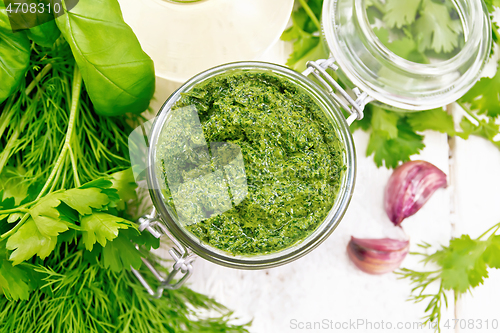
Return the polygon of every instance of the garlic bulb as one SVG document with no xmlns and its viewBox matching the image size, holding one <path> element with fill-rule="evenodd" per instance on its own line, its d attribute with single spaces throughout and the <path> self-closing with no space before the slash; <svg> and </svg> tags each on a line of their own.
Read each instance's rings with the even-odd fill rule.
<svg viewBox="0 0 500 333">
<path fill-rule="evenodd" d="M 428 200 L 437 189 L 447 185 L 446 174 L 429 162 L 423 161 L 410 161 L 396 168 L 389 180 L 386 186 L 384 200 L 385 210 L 389 218 L 395 225 L 399 225 L 404 219 L 416 213 Z"/>
<path fill-rule="evenodd" d="M 347 253 L 352 262 L 361 270 L 369 274 L 382 274 L 390 272 L 399 267 L 401 263 L 408 253 L 409 251 L 409 240 L 404 241 L 387 238 L 381 239 L 361 239 L 352 237 L 347 247 Z"/>
</svg>

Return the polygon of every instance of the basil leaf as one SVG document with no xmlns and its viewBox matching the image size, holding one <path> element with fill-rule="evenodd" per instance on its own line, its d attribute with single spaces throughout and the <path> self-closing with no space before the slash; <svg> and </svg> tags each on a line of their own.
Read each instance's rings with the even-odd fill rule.
<svg viewBox="0 0 500 333">
<path fill-rule="evenodd" d="M 37 44 L 47 47 L 52 47 L 53 45 L 60 35 L 60 32 L 54 20 L 36 26 L 26 31 L 27 36 L 33 41 Z"/>
<path fill-rule="evenodd" d="M 103 115 L 120 115 L 126 112 L 139 113 L 147 109 L 154 92 L 155 79 L 153 62 L 142 49 L 132 29 L 124 22 L 118 2 L 114 0 L 81 0 L 70 12 L 66 8 L 66 3 L 62 3 L 66 14 L 56 18 L 56 23 L 64 37 L 70 45 L 80 70 L 88 92 L 97 113 Z"/>
<path fill-rule="evenodd" d="M 24 33 L 16 33 L 12 32 L 6 10 L 3 2 L 0 0 L 0 104 L 14 92 L 22 78 L 23 78 L 29 65 L 30 53 L 30 44 L 29 40 Z"/>
</svg>

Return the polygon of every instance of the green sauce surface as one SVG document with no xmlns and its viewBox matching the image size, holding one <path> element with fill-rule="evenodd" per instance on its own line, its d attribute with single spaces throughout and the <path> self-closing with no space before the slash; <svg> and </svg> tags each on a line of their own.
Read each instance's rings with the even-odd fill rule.
<svg viewBox="0 0 500 333">
<path fill-rule="evenodd" d="M 188 222 L 183 226 L 202 242 L 232 254 L 249 255 L 277 252 L 298 243 L 312 233 L 323 221 L 332 207 L 339 188 L 345 167 L 343 161 L 343 147 L 331 123 L 326 117 L 320 107 L 307 92 L 291 81 L 267 71 L 232 71 L 223 75 L 212 77 L 198 84 L 181 96 L 171 109 L 171 114 L 178 117 L 177 125 L 167 126 L 160 137 L 157 155 L 161 163 L 159 172 L 166 186 L 163 191 L 166 202 L 174 211 L 181 209 Z M 195 110 L 205 139 L 200 138 L 201 129 L 195 130 L 188 110 Z M 241 167 L 222 168 L 238 155 L 242 156 Z M 174 145 L 183 147 L 181 153 L 174 155 L 165 153 Z M 225 181 L 216 181 L 211 177 L 218 172 L 221 176 L 225 172 Z M 203 203 L 193 204 L 193 197 Z M 190 180 L 193 185 L 181 186 Z M 220 143 L 231 143 L 227 147 Z M 208 147 L 203 149 L 204 141 Z"/>
</svg>

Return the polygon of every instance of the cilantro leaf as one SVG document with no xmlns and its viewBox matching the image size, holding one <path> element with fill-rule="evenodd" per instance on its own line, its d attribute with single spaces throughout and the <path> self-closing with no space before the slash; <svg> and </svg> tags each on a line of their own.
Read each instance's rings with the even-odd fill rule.
<svg viewBox="0 0 500 333">
<path fill-rule="evenodd" d="M 475 125 L 468 119 L 464 117 L 460 122 L 460 126 L 464 132 L 459 135 L 465 139 L 467 139 L 470 135 L 474 135 L 482 137 L 492 142 L 496 146 L 500 149 L 500 141 L 493 141 L 496 136 L 498 135 L 500 127 L 493 119 L 486 120 L 484 119 L 479 119 L 478 121 L 479 125 Z"/>
<path fill-rule="evenodd" d="M 487 7 L 489 12 L 493 12 L 495 8 L 493 7 L 500 7 L 500 0 L 484 0 L 484 4 L 485 3 Z"/>
<path fill-rule="evenodd" d="M 483 255 L 485 247 L 485 242 L 471 239 L 469 235 L 462 235 L 460 238 L 452 239 L 449 246 L 438 252 L 440 255 L 436 261 L 443 269 L 441 275 L 442 282 L 445 289 L 452 290 L 461 293 L 468 291 L 471 287 L 475 287 L 482 283 L 488 275 L 485 263 L 483 259 Z"/>
<path fill-rule="evenodd" d="M 328 58 L 328 52 L 325 47 L 319 36 L 319 27 L 314 23 L 318 21 L 321 14 L 322 0 L 311 0 L 302 2 L 309 6 L 310 14 L 315 16 L 314 21 L 311 17 L 303 7 L 298 7 L 292 14 L 292 26 L 282 34 L 281 39 L 285 41 L 293 41 L 293 51 L 290 55 L 287 61 L 288 66 L 298 71 L 302 71 L 306 69 L 306 65 L 307 61 L 313 61 L 322 58 Z"/>
<path fill-rule="evenodd" d="M 379 135 L 383 136 L 387 139 L 395 139 L 398 135 L 398 130 L 397 125 L 399 118 L 398 114 L 394 112 L 387 111 L 379 107 L 373 106 L 371 122 L 372 127 L 373 131 L 378 131 Z"/>
<path fill-rule="evenodd" d="M 446 133 L 452 136 L 456 134 L 454 126 L 454 122 L 452 116 L 442 109 L 434 109 L 432 110 L 422 111 L 418 112 L 408 113 L 407 118 L 409 124 L 415 131 L 422 132 L 428 130 L 432 130 L 437 131 L 442 133 Z"/>
<path fill-rule="evenodd" d="M 119 233 L 119 229 L 126 229 L 134 224 L 124 219 L 113 215 L 102 213 L 97 213 L 97 212 L 91 215 L 85 216 L 81 219 L 82 235 L 82 240 L 87 250 L 92 251 L 95 243 L 98 242 L 101 246 L 106 247 L 106 243 L 115 239 Z"/>
<path fill-rule="evenodd" d="M 483 258 L 487 265 L 492 268 L 496 268 L 496 269 L 500 268 L 500 235 L 496 235 L 492 237 L 491 237 L 489 241 L 488 245 L 485 250 Z"/>
<path fill-rule="evenodd" d="M 491 78 L 485 77 L 482 78 L 459 100 L 463 103 L 470 103 L 471 109 L 476 110 L 480 114 L 484 114 L 489 117 L 496 118 L 500 115 L 500 71 L 497 70 L 495 76 Z"/>
<path fill-rule="evenodd" d="M 124 269 L 129 270 L 131 266 L 136 269 L 139 269 L 142 263 L 142 257 L 139 251 L 135 247 L 125 232 L 121 231 L 118 237 L 112 241 L 107 243 L 107 244 L 102 250 L 104 267 L 112 270 L 118 272 Z"/>
<path fill-rule="evenodd" d="M 13 235 L 8 238 L 6 248 L 13 251 L 9 258 L 15 266 L 21 263 L 21 262 L 29 259 L 35 255 L 38 255 L 41 259 L 45 259 L 54 249 L 57 243 L 57 236 L 49 236 L 41 232 L 38 228 L 36 223 L 31 216 Z"/>
<path fill-rule="evenodd" d="M 447 53 L 453 51 L 458 45 L 458 37 L 461 30 L 461 25 L 460 20 L 455 20 L 451 18 L 447 6 L 443 4 L 437 3 L 431 0 L 423 0 L 421 9 L 419 10 L 420 16 L 415 22 L 414 29 L 414 34 L 419 45 L 419 51 L 422 52 L 426 49 L 431 49 L 438 53 Z M 406 1 L 402 2 L 406 4 Z"/>
<path fill-rule="evenodd" d="M 372 131 L 367 148 L 366 155 L 369 156 L 374 154 L 374 161 L 378 167 L 384 165 L 388 168 L 394 168 L 398 166 L 400 162 L 404 162 L 410 160 L 410 156 L 419 153 L 420 150 L 424 148 L 423 137 L 415 133 L 407 121 L 405 117 L 401 116 L 394 112 L 384 110 L 378 107 L 373 107 L 373 112 L 371 120 Z"/>
<path fill-rule="evenodd" d="M 412 24 L 415 20 L 417 13 L 419 7 L 422 0 L 408 0 L 404 1 L 398 0 L 387 0 L 385 4 L 386 12 L 383 18 L 384 22 L 391 28 L 396 27 L 400 28 L 404 25 Z"/>
</svg>

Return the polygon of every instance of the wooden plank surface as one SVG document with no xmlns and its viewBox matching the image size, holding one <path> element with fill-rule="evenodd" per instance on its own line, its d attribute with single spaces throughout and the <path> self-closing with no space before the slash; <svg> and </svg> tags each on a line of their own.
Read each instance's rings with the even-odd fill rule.
<svg viewBox="0 0 500 333">
<path fill-rule="evenodd" d="M 337 230 L 321 246 L 305 257 L 287 265 L 270 270 L 256 271 L 244 271 L 221 267 L 197 258 L 194 274 L 189 283 L 193 289 L 211 296 L 235 311 L 241 322 L 253 320 L 251 331 L 256 333 L 330 331 L 337 325 L 337 331 L 348 332 L 385 332 L 389 322 L 395 332 L 434 332 L 432 328 L 417 329 L 414 324 L 421 321 L 426 304 L 416 304 L 406 301 L 411 288 L 407 280 L 399 280 L 392 274 L 377 276 L 368 275 L 357 270 L 347 257 L 345 248 L 351 236 L 375 238 L 397 236 L 401 231 L 392 226 L 383 209 L 383 190 L 391 171 L 376 167 L 371 157 L 364 156 L 369 135 L 359 131 L 354 134 L 358 161 L 358 172 L 355 193 L 346 215 Z M 437 191 L 426 205 L 415 215 L 405 220 L 403 226 L 411 241 L 411 250 L 415 251 L 419 242 L 424 241 L 435 246 L 446 245 L 451 237 L 466 233 L 476 236 L 500 220 L 500 153 L 490 144 L 482 139 L 472 138 L 466 142 L 458 138 L 451 152 L 453 156 L 450 164 L 450 150 L 447 135 L 431 132 L 426 134 L 426 148 L 417 158 L 431 162 L 448 174 L 452 170 L 451 186 Z M 462 319 L 489 320 L 490 327 L 494 319 L 500 320 L 500 287 L 500 272 L 495 271 L 483 286 L 474 291 L 474 297 L 466 296 L 459 300 L 456 309 L 453 301 L 444 315 L 444 320 Z M 289 45 L 280 41 L 258 60 L 284 64 L 290 51 Z M 178 85 L 158 78 L 156 95 L 152 107 L 154 114 Z M 408 256 L 401 266 L 416 269 L 422 268 L 416 257 Z M 499 330 L 460 329 L 460 321 L 456 329 L 446 329 L 442 332 L 491 332 Z M 319 323 L 323 329 L 311 330 L 297 328 L 300 324 Z M 405 329 L 397 329 L 396 325 L 405 325 Z"/>
</svg>

